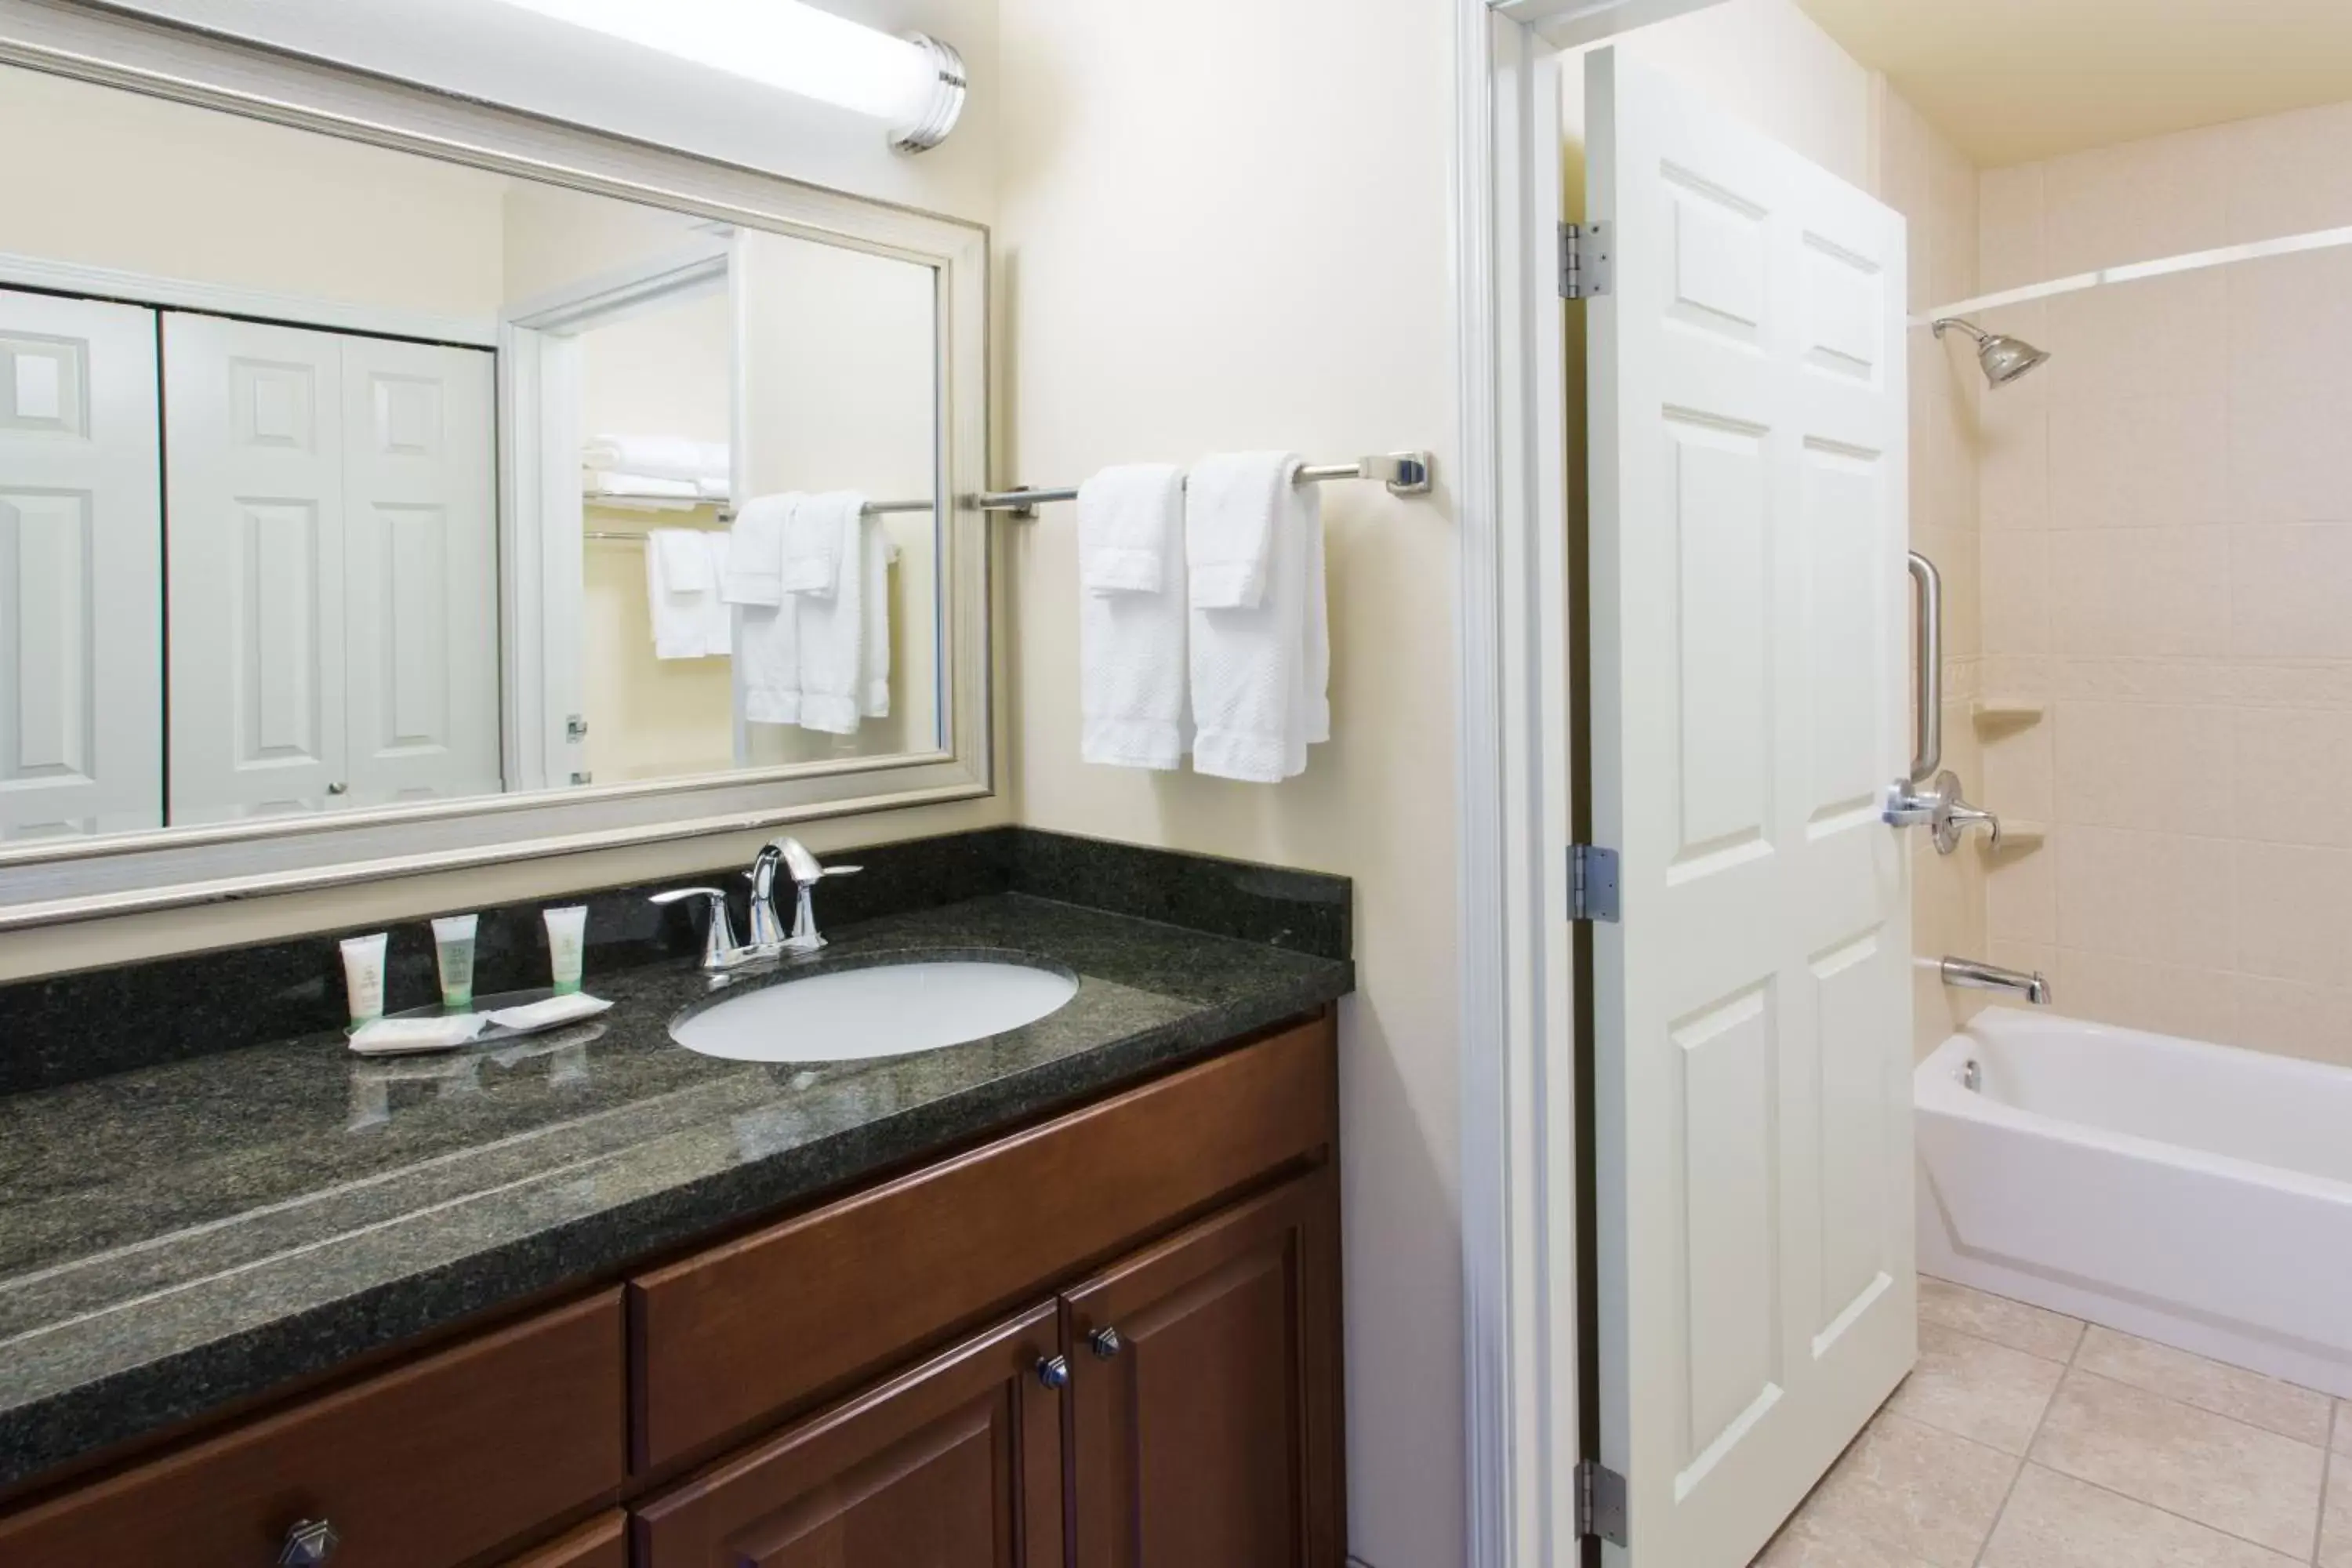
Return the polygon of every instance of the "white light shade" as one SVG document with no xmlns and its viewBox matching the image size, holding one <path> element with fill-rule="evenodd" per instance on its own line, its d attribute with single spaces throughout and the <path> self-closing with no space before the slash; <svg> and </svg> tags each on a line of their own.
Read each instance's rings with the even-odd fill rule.
<svg viewBox="0 0 2352 1568">
<path fill-rule="evenodd" d="M 925 44 L 880 32 L 795 0 L 503 0 L 508 5 L 901 126 L 923 121 L 941 86 L 937 57 Z"/>
</svg>

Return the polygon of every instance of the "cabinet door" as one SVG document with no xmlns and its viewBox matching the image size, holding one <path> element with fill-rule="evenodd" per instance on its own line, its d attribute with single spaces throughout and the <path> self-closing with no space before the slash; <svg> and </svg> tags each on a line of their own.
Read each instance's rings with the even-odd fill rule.
<svg viewBox="0 0 2352 1568">
<path fill-rule="evenodd" d="M 615 1509 L 582 1525 L 560 1538 L 506 1563 L 503 1568 L 629 1568 L 626 1515 Z"/>
<path fill-rule="evenodd" d="M 162 826 L 163 693 L 162 676 L 162 523 L 154 312 L 131 306 L 0 290 L 0 840 L 96 834 Z"/>
<path fill-rule="evenodd" d="M 1061 1398 L 1040 1379 L 1041 1365 L 1058 1353 L 1057 1311 L 1045 1304 L 866 1393 L 790 1428 L 638 1509 L 635 1527 L 639 1568 L 1056 1568 L 1064 1557 Z"/>
<path fill-rule="evenodd" d="M 173 312 L 164 315 L 165 453 L 170 673 L 169 819 L 175 825 L 313 812 L 341 805 L 347 784 L 345 757 L 344 489 L 340 341 L 330 333 Z"/>
<path fill-rule="evenodd" d="M 1073 1345 L 1074 1466 L 1079 1568 L 1340 1568 L 1343 1548 L 1337 1192 L 1328 1168 L 1206 1220 L 1113 1268 L 1066 1296 Z"/>
<path fill-rule="evenodd" d="M 499 561 L 493 468 L 493 355 L 484 351 L 348 336 L 341 338 L 344 486 L 348 806 L 496 795 L 500 789 L 498 607 Z"/>
</svg>

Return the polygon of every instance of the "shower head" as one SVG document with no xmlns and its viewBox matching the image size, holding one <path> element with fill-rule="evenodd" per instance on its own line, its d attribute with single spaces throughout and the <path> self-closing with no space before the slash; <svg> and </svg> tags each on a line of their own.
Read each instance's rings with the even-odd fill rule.
<svg viewBox="0 0 2352 1568">
<path fill-rule="evenodd" d="M 1963 331 L 1977 342 L 1979 364 L 1990 384 L 1997 388 L 2017 379 L 2050 359 L 2049 353 L 2016 337 L 1987 332 L 1966 320 L 1955 317 L 1938 319 L 1931 324 L 1935 335 L 1939 341 L 1948 328 Z"/>
</svg>

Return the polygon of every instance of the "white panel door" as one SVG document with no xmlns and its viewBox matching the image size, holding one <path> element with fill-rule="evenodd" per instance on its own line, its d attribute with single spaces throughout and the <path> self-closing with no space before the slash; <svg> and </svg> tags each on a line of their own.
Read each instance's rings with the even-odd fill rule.
<svg viewBox="0 0 2352 1568">
<path fill-rule="evenodd" d="M 1915 1360 L 1906 846 L 1878 813 L 1910 747 L 1904 709 L 1906 501 L 1905 236 L 1900 216 L 1649 70 L 1606 49 L 1588 57 L 1588 193 L 1612 258 L 1611 291 L 1589 303 L 1594 837 L 1621 852 L 1622 922 L 1595 926 L 1596 1131 L 1602 1461 L 1628 1479 L 1630 1552 L 1645 1568 L 1736 1568 L 1749 1562 Z"/>
<path fill-rule="evenodd" d="M 497 530 L 494 483 L 493 355 L 478 351 L 346 336 L 341 338 L 346 584 L 347 805 L 494 795 L 500 789 Z"/>
<path fill-rule="evenodd" d="M 179 313 L 164 315 L 165 449 L 171 668 L 170 818 L 174 825 L 316 811 L 341 805 L 348 794 L 345 742 L 342 391 L 339 339 L 331 334 Z"/>
<path fill-rule="evenodd" d="M 156 828 L 163 824 L 163 554 L 154 312 L 135 307 L 0 290 L 0 840 Z"/>
</svg>

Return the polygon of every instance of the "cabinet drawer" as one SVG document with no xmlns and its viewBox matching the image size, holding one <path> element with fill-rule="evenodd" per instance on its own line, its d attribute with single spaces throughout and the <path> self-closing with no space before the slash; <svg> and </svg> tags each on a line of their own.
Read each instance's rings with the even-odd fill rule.
<svg viewBox="0 0 2352 1568">
<path fill-rule="evenodd" d="M 14 1568 L 86 1568 L 89 1564 L 172 1564 L 173 1568 L 250 1568 L 276 1562 L 291 1524 L 324 1519 L 341 1538 L 333 1568 L 443 1568 L 475 1557 L 619 1486 L 623 1480 L 625 1382 L 620 1293 L 609 1292 L 450 1350 L 231 1432 L 0 1522 L 0 1561 Z"/>
<path fill-rule="evenodd" d="M 959 1325 L 1045 1292 L 1079 1266 L 1276 1169 L 1330 1147 L 1335 1114 L 1334 1030 L 1326 1017 L 638 1279 L 629 1286 L 638 1401 L 634 1458 L 642 1468 L 661 1466 L 857 1376 L 870 1376 Z"/>
</svg>

